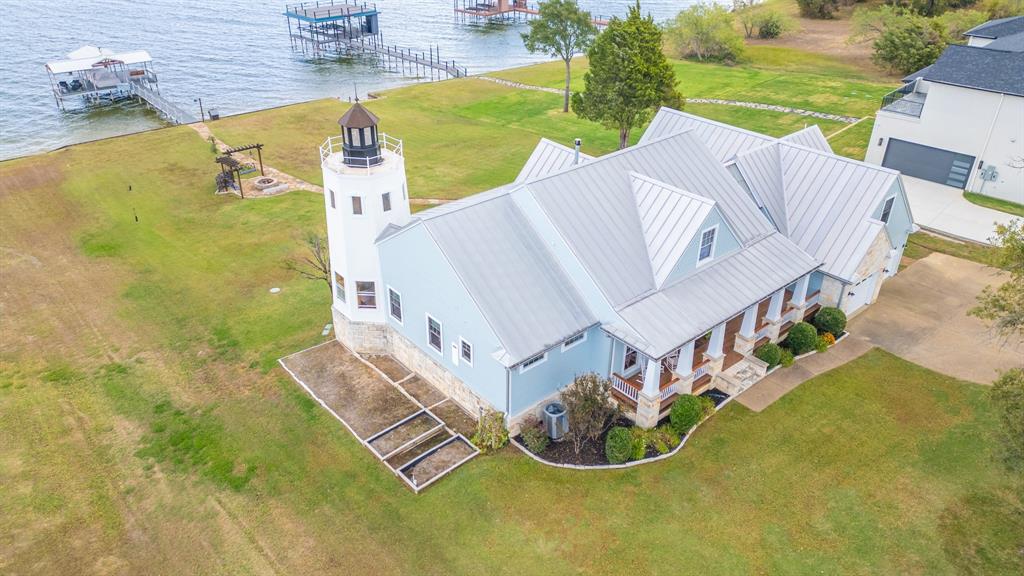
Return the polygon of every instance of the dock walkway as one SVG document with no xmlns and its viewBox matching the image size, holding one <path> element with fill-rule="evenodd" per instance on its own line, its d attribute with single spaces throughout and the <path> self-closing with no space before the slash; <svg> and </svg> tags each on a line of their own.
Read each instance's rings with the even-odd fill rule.
<svg viewBox="0 0 1024 576">
<path fill-rule="evenodd" d="M 157 92 L 148 88 L 141 83 L 134 81 L 130 83 L 132 94 L 144 101 L 151 107 L 172 123 L 177 124 L 191 124 L 201 120 Z"/>
</svg>

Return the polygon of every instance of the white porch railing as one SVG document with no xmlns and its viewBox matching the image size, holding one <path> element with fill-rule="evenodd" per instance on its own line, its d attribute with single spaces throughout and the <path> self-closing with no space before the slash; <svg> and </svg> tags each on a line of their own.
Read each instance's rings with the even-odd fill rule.
<svg viewBox="0 0 1024 576">
<path fill-rule="evenodd" d="M 693 379 L 696 380 L 708 374 L 710 367 L 710 362 L 706 362 L 706 363 L 698 367 L 693 373 Z"/>
<path fill-rule="evenodd" d="M 675 384 L 663 388 L 660 392 L 660 400 L 663 401 L 667 399 L 676 393 L 675 390 Z"/>
<path fill-rule="evenodd" d="M 611 379 L 613 388 L 635 402 L 638 402 L 639 396 L 639 390 L 624 380 L 621 376 L 613 373 Z"/>
</svg>

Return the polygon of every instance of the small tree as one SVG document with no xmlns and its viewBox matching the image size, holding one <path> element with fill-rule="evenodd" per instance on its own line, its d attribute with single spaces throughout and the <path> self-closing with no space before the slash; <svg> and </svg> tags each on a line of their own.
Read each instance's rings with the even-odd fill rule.
<svg viewBox="0 0 1024 576">
<path fill-rule="evenodd" d="M 483 453 L 492 452 L 504 447 L 508 441 L 508 432 L 505 426 L 504 414 L 493 410 L 489 410 L 480 416 L 476 433 L 471 440 L 473 444 L 479 448 Z"/>
<path fill-rule="evenodd" d="M 597 373 L 587 373 L 577 377 L 561 394 L 561 400 L 566 409 L 569 425 L 568 436 L 572 443 L 575 453 L 579 454 L 586 443 L 596 441 L 618 415 L 618 407 L 611 397 L 611 384 L 609 380 L 602 378 Z"/>
<path fill-rule="evenodd" d="M 743 29 L 745 38 L 752 38 L 757 28 L 757 22 L 759 17 L 756 0 L 733 0 L 732 6 L 732 10 Z"/>
<path fill-rule="evenodd" d="M 667 27 L 665 32 L 668 43 L 676 55 L 682 57 L 694 57 L 700 60 L 710 60 L 735 62 L 743 52 L 743 40 L 734 28 L 733 13 L 720 4 L 710 4 L 698 3 L 679 13 Z"/>
<path fill-rule="evenodd" d="M 575 0 L 549 0 L 539 5 L 539 17 L 529 22 L 530 32 L 522 35 L 525 46 L 531 52 L 543 52 L 562 59 L 565 65 L 565 84 L 563 104 L 563 112 L 569 112 L 571 76 L 571 60 L 575 55 L 586 51 L 592 44 L 597 31 L 589 12 L 581 11 Z"/>
<path fill-rule="evenodd" d="M 801 16 L 814 19 L 832 19 L 838 7 L 838 0 L 797 0 Z"/>
<path fill-rule="evenodd" d="M 303 278 L 325 282 L 329 291 L 332 289 L 331 284 L 328 241 L 326 237 L 313 232 L 307 232 L 302 240 L 306 254 L 300 259 L 290 258 L 285 262 L 286 269 L 299 273 Z"/>
<path fill-rule="evenodd" d="M 626 20 L 613 17 L 604 31 L 598 36 L 588 52 L 590 69 L 584 76 L 584 92 L 572 94 L 572 109 L 581 118 L 598 122 L 619 132 L 619 149 L 625 148 L 628 144 L 631 129 L 646 122 L 657 107 L 662 105 L 682 107 L 682 98 L 676 89 L 677 83 L 673 69 L 662 52 L 662 32 L 650 16 L 641 17 L 639 2 L 630 8 Z"/>
<path fill-rule="evenodd" d="M 1009 279 L 999 287 L 987 286 L 978 297 L 978 304 L 970 310 L 969 314 L 990 323 L 995 335 L 1004 340 L 1024 335 L 1024 225 L 1018 219 L 1006 225 L 997 225 L 994 243 L 999 249 L 994 264 L 1006 270 L 1009 274 Z"/>
<path fill-rule="evenodd" d="M 996 409 L 1001 425 L 1000 429 L 997 433 L 1000 447 L 1001 457 L 1007 468 L 1012 471 L 1024 471 L 1024 369 L 1017 368 L 1003 372 L 993 385 L 990 394 Z"/>
</svg>

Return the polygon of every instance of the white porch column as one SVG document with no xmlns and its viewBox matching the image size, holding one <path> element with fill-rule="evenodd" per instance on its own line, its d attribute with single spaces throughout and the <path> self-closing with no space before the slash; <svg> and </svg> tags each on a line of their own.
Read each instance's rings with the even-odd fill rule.
<svg viewBox="0 0 1024 576">
<path fill-rule="evenodd" d="M 714 327 L 712 331 L 707 353 L 708 357 L 717 358 L 723 355 L 724 334 L 725 330 L 725 322 Z"/>
<path fill-rule="evenodd" d="M 676 374 L 683 376 L 689 375 L 693 370 L 693 356 L 695 344 L 695 341 L 692 340 L 681 348 L 676 369 Z"/>
<path fill-rule="evenodd" d="M 808 274 L 803 276 L 797 281 L 791 301 L 794 306 L 801 307 L 806 303 L 806 299 L 810 278 L 810 274 Z"/>
<path fill-rule="evenodd" d="M 778 322 L 781 318 L 782 309 L 785 292 L 785 287 L 772 294 L 767 314 L 767 319 L 771 322 Z"/>
<path fill-rule="evenodd" d="M 740 335 L 746 338 L 753 338 L 755 333 L 757 316 L 758 304 L 755 303 L 744 311 L 744 314 L 740 331 Z"/>
<path fill-rule="evenodd" d="M 644 369 L 644 380 L 643 393 L 649 397 L 657 397 L 660 392 L 661 361 L 653 358 L 648 358 L 647 363 Z"/>
</svg>

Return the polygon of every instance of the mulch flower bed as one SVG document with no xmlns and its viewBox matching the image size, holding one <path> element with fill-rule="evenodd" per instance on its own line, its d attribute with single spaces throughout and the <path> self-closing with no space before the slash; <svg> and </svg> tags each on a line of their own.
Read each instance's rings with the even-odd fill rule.
<svg viewBox="0 0 1024 576">
<path fill-rule="evenodd" d="M 549 462 L 559 464 L 569 464 L 583 466 L 604 466 L 611 465 L 605 455 L 605 442 L 608 431 L 617 426 L 631 428 L 634 424 L 621 416 L 604 432 L 596 442 L 588 442 L 584 444 L 579 454 L 575 452 L 572 441 L 566 439 L 560 442 L 550 442 L 545 450 L 539 453 L 533 453 L 538 457 Z M 647 451 L 643 459 L 630 462 L 636 462 L 662 455 L 652 447 L 648 447 Z M 521 435 L 517 435 L 514 439 L 523 447 L 527 446 Z M 659 426 L 668 423 L 668 417 L 658 423 Z"/>
</svg>

